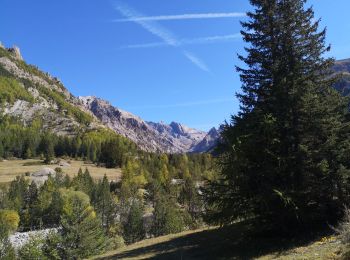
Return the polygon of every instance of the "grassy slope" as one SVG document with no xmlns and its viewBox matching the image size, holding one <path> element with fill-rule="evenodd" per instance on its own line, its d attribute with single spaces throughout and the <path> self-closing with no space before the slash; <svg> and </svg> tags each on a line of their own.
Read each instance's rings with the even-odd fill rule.
<svg viewBox="0 0 350 260">
<path fill-rule="evenodd" d="M 264 260 L 273 259 L 284 259 L 288 260 L 301 259 L 339 259 L 341 252 L 340 242 L 335 237 L 321 238 L 310 240 L 289 241 L 281 239 L 258 238 L 250 239 L 243 238 L 241 234 L 242 229 L 238 224 L 235 227 L 227 229 L 218 229 L 214 228 L 183 232 L 183 233 L 144 240 L 98 257 L 94 258 L 102 260 L 123 259 L 162 259 L 166 260 L 171 259 L 258 259 Z"/>
<path fill-rule="evenodd" d="M 0 162 L 0 183 L 6 183 L 11 181 L 17 176 L 25 174 L 27 172 L 34 172 L 46 167 L 54 169 L 60 166 L 56 165 L 48 165 L 40 164 L 40 160 L 27 159 L 29 160 L 12 160 Z M 88 168 L 93 178 L 100 179 L 106 174 L 109 180 L 120 180 L 121 174 L 121 169 L 109 169 L 101 167 L 97 167 L 96 165 L 92 164 L 85 164 L 83 161 L 71 160 L 71 167 L 61 167 L 64 173 L 66 173 L 72 177 L 78 173 L 79 168 L 83 169 Z M 32 163 L 35 165 L 26 166 L 23 164 L 27 164 Z M 35 163 L 39 163 L 36 166 Z"/>
</svg>

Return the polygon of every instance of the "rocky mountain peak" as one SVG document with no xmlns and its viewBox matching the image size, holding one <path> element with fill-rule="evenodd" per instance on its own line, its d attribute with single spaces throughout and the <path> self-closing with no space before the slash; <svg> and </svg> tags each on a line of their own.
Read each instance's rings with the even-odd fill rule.
<svg viewBox="0 0 350 260">
<path fill-rule="evenodd" d="M 14 45 L 13 47 L 7 49 L 9 53 L 10 52 L 14 58 L 19 60 L 23 60 L 23 58 L 20 51 L 19 47 L 18 47 Z"/>
<path fill-rule="evenodd" d="M 162 122 L 157 123 L 153 122 L 147 122 L 135 115 L 131 113 L 115 107 L 107 101 L 93 96 L 89 96 L 85 97 L 79 97 L 83 105 L 107 126 L 116 132 L 132 140 L 144 150 L 154 152 L 178 153 L 187 152 L 191 152 L 193 147 L 203 140 L 207 133 L 199 130 L 193 129 L 176 122 L 172 122 L 169 124 Z"/>
</svg>

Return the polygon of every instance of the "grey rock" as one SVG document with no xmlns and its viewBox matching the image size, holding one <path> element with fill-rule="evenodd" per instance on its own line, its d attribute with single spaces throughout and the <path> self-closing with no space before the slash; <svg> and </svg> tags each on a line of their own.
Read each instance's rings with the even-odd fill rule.
<svg viewBox="0 0 350 260">
<path fill-rule="evenodd" d="M 14 45 L 12 48 L 8 48 L 8 52 L 10 52 L 14 58 L 19 60 L 23 60 L 23 58 L 20 51 L 19 47 L 18 47 Z"/>
<path fill-rule="evenodd" d="M 179 123 L 173 122 L 168 125 L 162 122 L 158 123 L 151 122 L 147 122 L 137 116 L 113 106 L 108 101 L 92 96 L 88 96 L 86 97 L 79 97 L 79 98 L 83 105 L 95 115 L 103 124 L 112 129 L 117 133 L 130 139 L 135 142 L 138 146 L 144 150 L 152 152 L 178 153 L 189 152 L 200 142 L 204 139 L 207 134 L 206 132 L 190 128 Z"/>
</svg>

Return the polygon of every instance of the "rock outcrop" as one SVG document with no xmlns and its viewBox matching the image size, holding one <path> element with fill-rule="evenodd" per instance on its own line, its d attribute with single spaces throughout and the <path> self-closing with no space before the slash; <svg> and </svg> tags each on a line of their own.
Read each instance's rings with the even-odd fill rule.
<svg viewBox="0 0 350 260">
<path fill-rule="evenodd" d="M 12 48 L 8 48 L 8 52 L 10 52 L 13 56 L 15 59 L 19 60 L 23 60 L 23 58 L 20 51 L 19 47 L 18 47 L 14 45 Z"/>
</svg>

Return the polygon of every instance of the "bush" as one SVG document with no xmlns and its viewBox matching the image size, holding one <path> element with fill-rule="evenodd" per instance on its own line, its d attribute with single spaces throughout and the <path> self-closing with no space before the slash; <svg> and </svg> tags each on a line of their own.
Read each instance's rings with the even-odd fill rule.
<svg viewBox="0 0 350 260">
<path fill-rule="evenodd" d="M 9 234 L 7 228 L 6 228 L 2 225 L 0 225 L 0 259 L 7 260 L 11 260 L 15 259 L 15 253 L 14 249 L 11 244 L 8 237 Z"/>
<path fill-rule="evenodd" d="M 333 228 L 339 236 L 340 239 L 344 247 L 342 251 L 343 251 L 343 259 L 350 259 L 350 209 L 346 207 L 344 209 L 344 215 L 342 220 L 338 225 L 336 228 Z"/>
<path fill-rule="evenodd" d="M 32 103 L 34 100 L 33 96 L 22 86 L 19 83 L 19 82 L 14 79 L 9 78 L 1 76 L 0 77 L 0 104 L 4 102 L 7 102 L 13 104 L 16 99 L 25 100 Z"/>
<path fill-rule="evenodd" d="M 344 215 L 342 221 L 337 225 L 339 226 L 333 229 L 338 233 L 342 243 L 346 245 L 349 245 L 350 243 L 350 209 L 346 207 L 344 209 Z"/>
<path fill-rule="evenodd" d="M 44 254 L 42 250 L 42 247 L 44 243 L 44 239 L 42 237 L 36 236 L 32 236 L 27 243 L 22 246 L 18 251 L 18 255 L 19 259 L 47 259 Z"/>
</svg>

